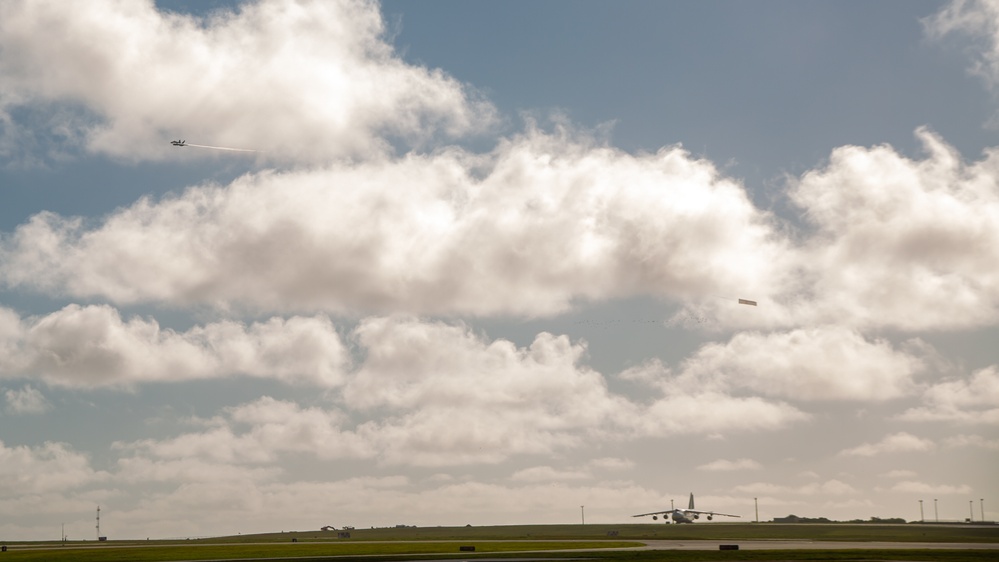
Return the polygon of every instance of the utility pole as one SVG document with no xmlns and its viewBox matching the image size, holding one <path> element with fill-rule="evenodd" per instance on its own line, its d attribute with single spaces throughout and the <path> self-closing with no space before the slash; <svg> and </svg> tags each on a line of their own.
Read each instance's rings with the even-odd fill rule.
<svg viewBox="0 0 999 562">
<path fill-rule="evenodd" d="M 580 506 L 581 510 L 581 517 L 582 525 L 585 525 L 585 512 L 584 507 L 586 507 L 582 505 Z"/>
<path fill-rule="evenodd" d="M 754 496 L 755 514 L 755 522 L 759 524 L 758 505 L 758 498 Z"/>
<path fill-rule="evenodd" d="M 983 523 L 985 521 L 984 510 L 984 499 L 982 498 L 980 499 L 981 505 L 981 515 Z"/>
<path fill-rule="evenodd" d="M 98 542 L 100 539 L 100 506 L 98 506 L 97 509 L 96 523 L 97 537 Z"/>
<path fill-rule="evenodd" d="M 969 522 L 973 522 L 973 500 L 969 500 Z"/>
<path fill-rule="evenodd" d="M 934 505 L 935 521 L 938 522 L 939 522 L 938 512 L 937 507 L 937 501 L 938 501 L 935 497 L 934 501 Z"/>
<path fill-rule="evenodd" d="M 919 500 L 918 500 L 920 508 L 920 522 L 924 522 L 923 505 L 923 500 L 921 499 Z"/>
</svg>

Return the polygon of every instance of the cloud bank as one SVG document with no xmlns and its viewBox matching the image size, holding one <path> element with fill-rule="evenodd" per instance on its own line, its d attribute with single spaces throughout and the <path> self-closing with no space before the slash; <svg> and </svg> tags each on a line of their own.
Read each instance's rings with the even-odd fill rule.
<svg viewBox="0 0 999 562">
<path fill-rule="evenodd" d="M 495 108 L 446 73 L 404 63 L 391 48 L 376 3 L 266 0 L 202 19 L 157 12 L 153 3 L 100 0 L 78 5 L 11 0 L 0 7 L 0 155 L 10 155 L 19 142 L 28 151 L 84 151 L 131 162 L 195 158 L 195 151 L 165 146 L 169 138 L 260 149 L 259 168 L 225 185 L 201 184 L 162 198 L 146 197 L 99 218 L 39 213 L 0 238 L 0 283 L 7 289 L 88 302 L 31 318 L 0 307 L 0 378 L 24 384 L 4 391 L 7 416 L 52 412 L 48 388 L 102 389 L 231 377 L 268 378 L 315 395 L 309 403 L 269 395 L 213 412 L 189 431 L 115 442 L 113 469 L 101 470 L 67 444 L 0 446 L 0 475 L 6 476 L 4 514 L 41 512 L 53 503 L 81 512 L 121 491 L 104 486 L 135 486 L 129 524 L 175 534 L 198 533 L 186 511 L 203 510 L 231 525 L 268 513 L 292 514 L 303 528 L 325 518 L 333 501 L 353 514 L 422 513 L 440 523 L 439 505 L 466 514 L 552 514 L 552 504 L 616 508 L 657 496 L 628 480 L 594 483 L 600 472 L 637 469 L 611 445 L 672 437 L 771 433 L 822 422 L 815 410 L 847 404 L 900 412 L 894 421 L 986 426 L 999 422 L 996 365 L 941 379 L 932 347 L 909 333 L 997 326 L 999 300 L 999 150 L 969 163 L 928 127 L 915 131 L 926 153 L 913 159 L 888 146 L 838 146 L 824 163 L 789 181 L 790 222 L 756 206 L 743 183 L 679 146 L 628 155 L 556 118 L 549 131 L 532 122 L 481 153 L 457 144 L 497 124 Z M 673 365 L 651 359 L 614 376 L 588 366 L 588 342 L 541 329 L 519 344 L 480 332 L 455 318 L 553 318 L 595 303 L 649 296 L 681 307 L 678 317 L 706 319 L 700 328 L 720 336 Z M 839 505 L 863 505 L 860 485 L 815 474 L 813 484 L 737 484 L 733 493 L 835 499 Z M 936 450 L 936 442 L 905 431 L 840 451 L 841 462 L 871 462 Z M 995 36 L 994 2 L 953 3 L 934 23 L 936 30 Z M 163 328 L 152 318 L 126 317 L 116 307 L 147 304 L 172 310 L 213 310 L 222 318 L 181 331 Z M 337 467 L 352 462 L 383 475 L 358 478 L 301 477 L 302 466 Z M 718 477 L 761 469 L 760 462 L 736 458 L 690 462 Z M 967 493 L 968 486 L 905 481 L 891 489 L 899 493 Z M 961 434 L 940 444 L 994 452 L 994 438 Z M 998 58 L 987 52 L 975 69 L 994 83 Z M 498 474 L 499 484 L 460 475 L 482 465 Z M 759 307 L 727 306 L 716 295 L 754 299 Z M 602 456 L 569 464 L 562 459 L 590 449 Z M 410 475 L 433 472 L 430 486 Z M 232 321 L 249 312 L 265 320 Z"/>
<path fill-rule="evenodd" d="M 36 378 L 53 385 L 80 387 L 121 386 L 152 382 L 172 382 L 239 375 L 272 378 L 292 383 L 301 382 L 332 387 L 339 383 L 349 362 L 346 348 L 327 317 L 277 319 L 249 324 L 226 321 L 199 326 L 183 332 L 162 329 L 155 320 L 138 318 L 122 319 L 118 311 L 107 305 L 70 305 L 57 312 L 41 317 L 22 319 L 12 311 L 0 308 L 0 378 Z"/>
<path fill-rule="evenodd" d="M 0 5 L 0 124 L 8 129 L 19 125 L 17 111 L 45 106 L 68 109 L 61 122 L 49 124 L 64 131 L 65 141 L 83 143 L 89 151 L 127 160 L 163 160 L 181 155 L 164 144 L 170 139 L 183 138 L 204 144 L 253 148 L 264 152 L 266 159 L 282 162 L 324 162 L 340 158 L 372 158 L 392 152 L 392 140 L 416 147 L 437 138 L 453 138 L 489 128 L 496 119 L 494 108 L 444 72 L 405 64 L 389 45 L 378 3 L 366 0 L 320 1 L 266 1 L 241 5 L 236 12 L 220 11 L 204 19 L 157 11 L 152 0 L 135 2 L 104 0 L 68 5 L 57 1 L 15 1 Z"/>
<path fill-rule="evenodd" d="M 506 142 L 489 156 L 475 155 L 456 148 L 427 156 L 412 155 L 396 161 L 289 172 L 265 172 L 246 176 L 225 187 L 201 186 L 160 201 L 143 199 L 91 228 L 79 220 L 42 212 L 20 227 L 0 245 L 3 279 L 8 285 L 84 297 L 101 297 L 117 303 L 153 302 L 182 306 L 205 304 L 272 311 L 321 310 L 351 314 L 391 313 L 543 316 L 566 310 L 575 300 L 603 299 L 650 293 L 667 297 L 704 297 L 709 290 L 768 294 L 778 287 L 784 244 L 774 231 L 771 217 L 753 207 L 741 186 L 721 176 L 713 166 L 674 146 L 653 155 L 632 156 L 579 138 L 566 130 L 550 135 L 536 130 Z"/>
</svg>

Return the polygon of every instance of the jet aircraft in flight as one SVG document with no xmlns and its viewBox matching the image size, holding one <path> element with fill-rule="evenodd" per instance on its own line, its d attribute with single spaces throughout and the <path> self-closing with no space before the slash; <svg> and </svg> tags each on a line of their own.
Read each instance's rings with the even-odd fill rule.
<svg viewBox="0 0 999 562">
<path fill-rule="evenodd" d="M 692 523 L 702 515 L 706 515 L 706 520 L 712 520 L 714 516 L 741 517 L 738 515 L 733 515 L 710 511 L 694 510 L 694 498 L 692 492 L 690 495 L 688 509 L 677 508 L 669 510 L 639 514 L 632 517 L 652 516 L 653 520 L 657 520 L 658 516 L 662 515 L 665 522 L 670 524 L 670 517 L 673 523 Z"/>
<path fill-rule="evenodd" d="M 176 141 L 171 141 L 171 144 L 175 146 L 186 146 L 186 140 L 174 140 Z"/>
</svg>

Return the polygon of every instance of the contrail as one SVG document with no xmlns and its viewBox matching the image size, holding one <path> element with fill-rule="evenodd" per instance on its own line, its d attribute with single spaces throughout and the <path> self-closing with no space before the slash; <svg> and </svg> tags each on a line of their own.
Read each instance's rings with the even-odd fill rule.
<svg viewBox="0 0 999 562">
<path fill-rule="evenodd" d="M 196 144 L 192 143 L 185 143 L 184 146 L 203 148 L 210 149 L 229 151 L 242 152 L 261 152 L 261 151 L 250 149 L 246 149 L 226 147 L 222 147 Z"/>
<path fill-rule="evenodd" d="M 737 301 L 738 303 L 743 305 L 758 306 L 758 301 L 741 298 L 736 299 L 732 297 L 715 294 L 710 295 L 724 300 Z"/>
</svg>

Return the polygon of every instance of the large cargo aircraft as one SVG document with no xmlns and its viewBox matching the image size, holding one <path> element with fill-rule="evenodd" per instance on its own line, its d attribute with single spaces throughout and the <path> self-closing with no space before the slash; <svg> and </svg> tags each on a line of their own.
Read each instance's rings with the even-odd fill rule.
<svg viewBox="0 0 999 562">
<path fill-rule="evenodd" d="M 741 517 L 738 515 L 733 515 L 710 511 L 703 511 L 694 509 L 694 497 L 692 493 L 690 495 L 688 509 L 677 508 L 669 510 L 639 514 L 632 517 L 652 516 L 653 520 L 657 520 L 658 516 L 662 515 L 665 522 L 670 524 L 670 518 L 675 523 L 692 523 L 702 515 L 706 515 L 706 520 L 712 520 L 714 516 Z"/>
</svg>

